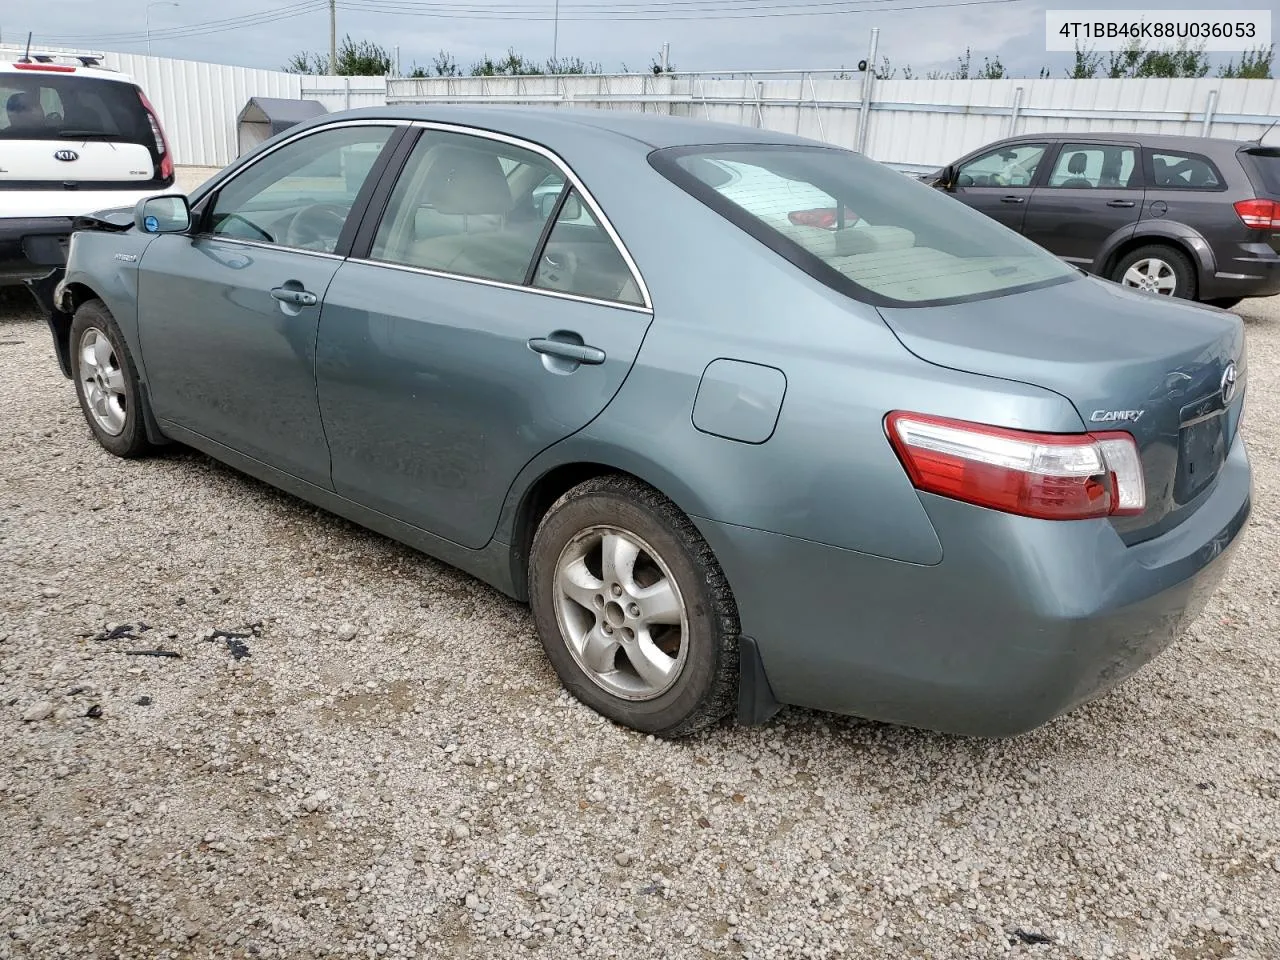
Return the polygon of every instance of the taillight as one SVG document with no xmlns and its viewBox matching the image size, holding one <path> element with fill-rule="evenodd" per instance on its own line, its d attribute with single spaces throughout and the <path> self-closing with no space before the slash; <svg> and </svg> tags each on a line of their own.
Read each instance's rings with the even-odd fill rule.
<svg viewBox="0 0 1280 960">
<path fill-rule="evenodd" d="M 13 63 L 13 67 L 18 70 L 43 72 L 62 73 L 75 73 L 77 69 L 73 66 L 39 63 L 19 63 Z"/>
<path fill-rule="evenodd" d="M 916 489 L 1001 511 L 1045 520 L 1065 520 L 1139 514 L 1145 509 L 1145 485 L 1139 453 L 1133 436 L 1125 432 L 1053 434 L 1022 431 L 933 416 L 896 411 L 886 417 L 887 434 Z"/>
<path fill-rule="evenodd" d="M 794 225 L 814 227 L 823 229 L 832 230 L 837 229 L 837 210 L 833 208 L 815 208 L 813 209 L 793 211 L 788 214 L 789 221 Z M 852 224 L 859 219 L 856 215 L 846 211 L 844 217 L 844 225 Z"/>
<path fill-rule="evenodd" d="M 1280 230 L 1280 203 L 1267 199 L 1246 199 L 1234 203 L 1234 208 L 1240 218 L 1248 228 L 1261 230 Z"/>
<path fill-rule="evenodd" d="M 160 158 L 158 175 L 160 179 L 167 179 L 174 174 L 174 166 L 167 140 L 155 109 L 141 88 L 137 88 L 138 95 L 147 115 L 153 136 L 157 153 Z"/>
</svg>

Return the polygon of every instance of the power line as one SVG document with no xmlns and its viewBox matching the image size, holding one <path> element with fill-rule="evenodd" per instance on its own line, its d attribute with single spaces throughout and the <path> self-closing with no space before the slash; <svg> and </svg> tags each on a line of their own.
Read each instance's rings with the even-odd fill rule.
<svg viewBox="0 0 1280 960">
<path fill-rule="evenodd" d="M 1016 3 L 1024 0 L 947 0 L 943 2 L 882 7 L 851 6 L 858 0 L 835 0 L 840 9 L 810 9 L 808 4 L 782 7 L 776 4 L 755 8 L 772 12 L 735 13 L 719 8 L 694 8 L 672 12 L 653 12 L 649 10 L 619 11 L 602 6 L 598 15 L 559 15 L 558 20 L 583 22 L 660 21 L 725 19 L 745 19 L 845 15 L 861 13 L 885 14 L 915 10 L 925 10 Z M 449 10 L 438 7 L 416 11 L 400 7 L 386 6 L 388 0 L 338 0 L 341 8 L 376 14 L 460 20 L 505 20 L 550 21 L 554 18 L 542 8 L 499 9 L 495 8 L 465 8 Z M 888 2 L 888 0 L 865 0 L 865 2 Z"/>
<path fill-rule="evenodd" d="M 327 0 L 307 0 L 303 2 L 266 10 L 253 14 L 183 25 L 150 31 L 153 39 L 177 39 L 246 28 L 293 18 L 318 11 L 327 5 Z M 141 42 L 146 39 L 146 34 L 138 32 L 121 32 L 113 34 L 94 33 L 89 34 L 41 35 L 41 42 L 48 44 L 59 44 L 65 41 L 91 41 L 95 44 Z"/>
</svg>

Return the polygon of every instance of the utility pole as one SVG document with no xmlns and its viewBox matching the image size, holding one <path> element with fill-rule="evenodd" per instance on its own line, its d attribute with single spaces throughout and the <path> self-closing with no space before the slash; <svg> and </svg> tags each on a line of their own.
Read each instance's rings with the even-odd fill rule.
<svg viewBox="0 0 1280 960">
<path fill-rule="evenodd" d="M 335 76 L 337 72 L 337 0 L 329 0 L 330 37 L 329 52 L 329 64 L 328 73 Z"/>
<path fill-rule="evenodd" d="M 559 73 L 558 58 L 558 16 L 559 0 L 555 0 L 554 6 L 553 47 L 553 54 L 552 58 L 554 71 Z"/>
<path fill-rule="evenodd" d="M 664 42 L 662 46 L 661 57 L 661 69 L 663 74 L 667 73 L 669 69 L 669 54 L 670 46 L 669 42 Z"/>
</svg>

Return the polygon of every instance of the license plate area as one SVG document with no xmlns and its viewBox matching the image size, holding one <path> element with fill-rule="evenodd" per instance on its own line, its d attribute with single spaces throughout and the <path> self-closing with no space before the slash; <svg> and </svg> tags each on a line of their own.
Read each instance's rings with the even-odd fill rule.
<svg viewBox="0 0 1280 960">
<path fill-rule="evenodd" d="M 1224 429 L 1225 416 L 1217 415 L 1180 428 L 1178 466 L 1174 489 L 1174 500 L 1180 504 L 1188 502 L 1203 490 L 1217 475 L 1225 460 L 1226 449 Z"/>
</svg>

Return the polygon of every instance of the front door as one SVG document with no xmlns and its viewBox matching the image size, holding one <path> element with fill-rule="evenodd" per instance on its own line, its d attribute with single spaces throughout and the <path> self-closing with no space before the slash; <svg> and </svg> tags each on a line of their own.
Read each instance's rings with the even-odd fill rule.
<svg viewBox="0 0 1280 960">
<path fill-rule="evenodd" d="M 1143 180 L 1135 143 L 1063 143 L 1045 184 L 1036 188 L 1029 203 L 1023 231 L 1026 236 L 1067 261 L 1087 267 L 1115 234 L 1134 229 L 1141 213 L 1144 195 Z"/>
<path fill-rule="evenodd" d="M 329 455 L 320 420 L 314 374 L 316 332 L 326 292 L 342 260 L 338 250 L 368 170 L 367 163 L 352 177 L 348 162 L 383 148 L 396 127 L 362 125 L 331 128 L 284 145 L 230 179 L 198 214 L 195 235 L 161 235 L 146 249 L 140 271 L 139 324 L 152 400 L 157 417 L 310 482 L 330 487 Z"/>
<path fill-rule="evenodd" d="M 1037 170 L 1048 147 L 1047 143 L 1020 143 L 1003 145 L 963 163 L 957 168 L 954 195 L 957 199 L 1016 231 L 1021 231 L 1028 201 L 1031 196 Z"/>
<path fill-rule="evenodd" d="M 631 367 L 651 318 L 640 281 L 594 210 L 555 162 L 540 150 L 478 135 L 426 130 L 416 145 L 391 195 L 367 255 L 342 265 L 331 285 L 319 329 L 317 376 L 323 421 L 332 452 L 334 489 L 378 511 L 472 549 L 489 541 L 508 490 L 519 471 L 541 451 L 589 423 L 614 396 Z M 564 186 L 554 204 L 543 199 L 554 174 Z"/>
</svg>

